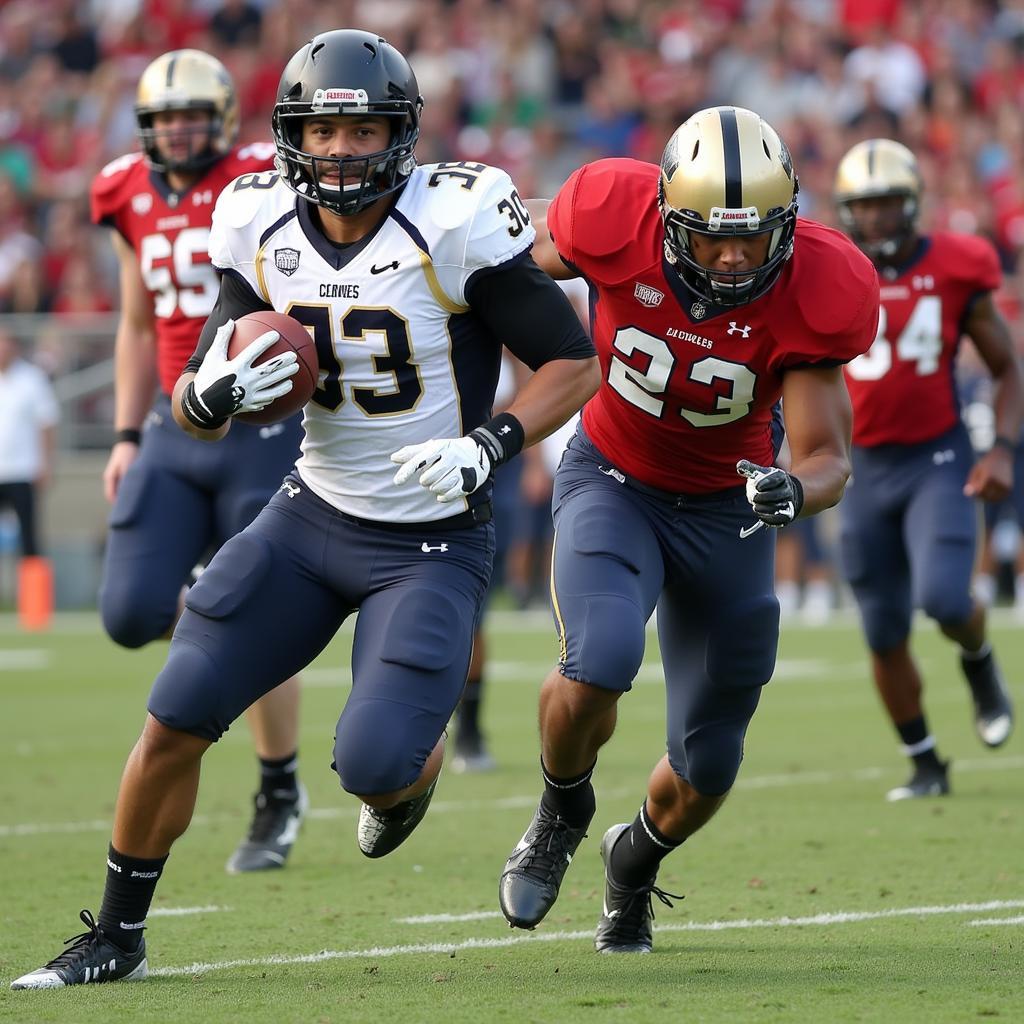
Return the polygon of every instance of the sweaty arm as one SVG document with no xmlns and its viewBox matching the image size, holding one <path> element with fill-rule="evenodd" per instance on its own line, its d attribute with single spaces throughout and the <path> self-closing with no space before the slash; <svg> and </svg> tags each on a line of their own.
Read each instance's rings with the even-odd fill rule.
<svg viewBox="0 0 1024 1024">
<path fill-rule="evenodd" d="M 839 503 L 851 471 L 850 456 L 852 421 L 852 408 L 840 367 L 803 367 L 786 371 L 783 381 L 783 413 L 791 457 L 790 473 L 802 484 L 803 502 L 800 518 L 812 515 Z"/>
<path fill-rule="evenodd" d="M 172 409 L 175 421 L 186 433 L 203 440 L 217 440 L 227 433 L 231 421 L 213 430 L 203 430 L 185 416 L 181 407 L 181 398 L 186 388 L 194 379 L 207 352 L 212 344 L 217 331 L 229 320 L 235 320 L 251 312 L 271 310 L 271 306 L 262 301 L 245 281 L 236 274 L 225 273 L 220 276 L 220 288 L 216 304 L 202 330 L 196 350 L 186 363 L 184 370 L 175 385 L 172 400 Z"/>
<path fill-rule="evenodd" d="M 471 307 L 493 336 L 503 342 L 510 352 L 535 372 L 518 392 L 506 411 L 523 425 L 524 447 L 538 442 L 562 425 L 595 393 L 600 382 L 600 370 L 594 349 L 570 303 L 560 288 L 528 255 L 508 268 L 486 274 L 471 283 L 468 294 Z"/>
<path fill-rule="evenodd" d="M 532 251 L 533 260 L 546 274 L 557 280 L 566 280 L 580 276 L 576 270 L 565 263 L 561 258 L 549 233 L 547 225 L 547 212 L 551 200 L 531 199 L 526 204 L 536 231 L 536 239 Z"/>
<path fill-rule="evenodd" d="M 118 259 L 122 311 L 117 330 L 114 349 L 115 441 L 103 474 L 103 486 L 106 499 L 111 502 L 115 499 L 122 479 L 137 456 L 139 444 L 137 435 L 152 404 L 157 385 L 155 321 L 152 298 L 143 281 L 135 251 L 125 238 L 115 231 L 112 235 L 113 246 Z"/>
<path fill-rule="evenodd" d="M 973 465 L 964 489 L 965 494 L 989 501 L 999 501 L 1008 496 L 1013 485 L 1014 450 L 1019 439 L 1024 403 L 1024 383 L 1019 363 L 1007 325 L 995 307 L 991 292 L 976 299 L 964 324 L 964 331 L 971 339 L 995 382 L 994 410 L 996 444 Z"/>
</svg>

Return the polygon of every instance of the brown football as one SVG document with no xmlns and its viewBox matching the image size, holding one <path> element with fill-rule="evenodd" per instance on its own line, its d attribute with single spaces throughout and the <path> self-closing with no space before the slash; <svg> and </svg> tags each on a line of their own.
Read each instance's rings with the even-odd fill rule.
<svg viewBox="0 0 1024 1024">
<path fill-rule="evenodd" d="M 281 337 L 261 355 L 255 365 L 259 365 L 267 360 L 293 349 L 298 357 L 299 371 L 291 377 L 292 389 L 259 412 L 241 413 L 234 418 L 252 424 L 271 424 L 283 421 L 302 409 L 312 397 L 318 383 L 319 367 L 315 343 L 307 328 L 294 318 L 275 311 L 257 311 L 241 317 L 237 320 L 228 347 L 228 357 L 232 358 L 261 335 L 270 330 L 277 331 Z"/>
</svg>

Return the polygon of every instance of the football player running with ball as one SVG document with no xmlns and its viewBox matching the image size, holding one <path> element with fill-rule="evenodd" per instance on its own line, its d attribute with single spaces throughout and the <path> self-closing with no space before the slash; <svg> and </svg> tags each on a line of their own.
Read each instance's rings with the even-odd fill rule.
<svg viewBox="0 0 1024 1024">
<path fill-rule="evenodd" d="M 88 929 L 51 963 L 14 981 L 14 988 L 37 988 L 145 977 L 147 968 L 142 930 L 168 851 L 192 819 L 203 753 L 252 702 L 321 653 L 347 617 L 358 611 L 352 654 L 352 690 L 336 726 L 334 759 L 341 786 L 362 801 L 356 838 L 363 855 L 381 858 L 406 839 L 427 810 L 443 758 L 443 733 L 463 689 L 495 549 L 489 497 L 492 469 L 557 428 L 592 395 L 598 384 L 597 358 L 569 302 L 530 257 L 535 228 L 506 173 L 478 163 L 415 165 L 422 102 L 412 70 L 400 52 L 373 33 L 342 29 L 321 34 L 299 49 L 284 70 L 273 115 L 278 171 L 241 175 L 219 198 L 209 245 L 213 264 L 224 271 L 218 302 L 174 395 L 175 417 L 199 437 L 217 438 L 253 400 L 251 372 L 221 355 L 235 317 L 273 308 L 307 324 L 318 347 L 322 382 L 305 411 L 305 435 L 296 469 L 255 522 L 223 546 L 190 592 L 164 668 L 153 685 L 146 724 L 121 779 L 100 920 L 82 911 Z M 535 372 L 504 413 L 490 419 L 503 342 Z M 296 357 L 279 356 L 285 377 Z"/>
<path fill-rule="evenodd" d="M 111 226 L 114 249 L 119 259 L 122 313 L 115 343 L 115 441 L 103 475 L 105 495 L 112 503 L 100 594 L 101 619 L 108 634 L 120 645 L 135 649 L 170 634 L 182 608 L 182 595 L 194 566 L 255 518 L 294 466 L 301 437 L 300 416 L 269 428 L 240 424 L 221 445 L 205 445 L 181 431 L 173 420 L 170 396 L 218 295 L 218 274 L 209 261 L 208 248 L 214 205 L 223 187 L 239 176 L 270 168 L 275 150 L 269 142 L 236 147 L 240 111 L 231 77 L 220 61 L 198 50 L 178 50 L 162 54 L 147 67 L 138 84 L 135 111 L 141 151 L 113 161 L 97 175 L 90 194 L 93 221 Z M 297 778 L 299 680 L 280 677 L 281 684 L 251 706 L 247 714 L 260 763 L 261 782 L 249 831 L 228 862 L 229 872 L 282 868 L 295 840 L 308 798 Z"/>
<path fill-rule="evenodd" d="M 923 710 L 921 677 L 908 647 L 913 607 L 920 607 L 958 647 L 962 669 L 971 692 L 975 729 L 983 744 L 997 748 L 1009 738 L 1013 719 L 1012 705 L 987 636 L 985 606 L 972 596 L 970 587 L 977 533 L 976 498 L 999 502 L 1012 490 L 1014 454 L 1022 416 L 1021 374 L 1010 334 L 992 299 L 1001 277 L 997 254 L 989 242 L 979 237 L 944 233 L 921 235 L 916 228 L 922 186 L 917 162 L 910 150 L 889 139 L 860 142 L 843 157 L 836 174 L 835 197 L 844 228 L 875 264 L 882 288 L 878 335 L 867 353 L 848 364 L 845 370 L 854 410 L 853 482 L 841 507 L 842 565 L 858 604 L 878 692 L 913 767 L 908 782 L 888 792 L 889 801 L 948 794 L 949 764 L 940 759 Z M 995 381 L 995 444 L 976 463 L 960 413 L 952 366 L 962 335 L 970 337 Z"/>
<path fill-rule="evenodd" d="M 667 144 L 660 167 L 623 158 L 597 161 L 573 173 L 548 208 L 535 259 L 557 279 L 583 275 L 596 293 L 592 328 L 604 378 L 555 474 L 552 599 L 561 645 L 560 664 L 543 683 L 540 701 L 542 797 L 532 822 L 509 858 L 500 881 L 500 907 L 512 926 L 531 929 L 544 918 L 596 810 L 592 781 L 598 753 L 615 729 L 618 700 L 630 689 L 643 659 L 646 624 L 656 607 L 667 699 L 667 752 L 654 766 L 643 803 L 633 822 L 612 825 L 604 834 L 605 894 L 595 947 L 605 953 L 650 952 L 653 899 L 670 900 L 656 882 L 660 861 L 712 818 L 735 782 L 746 730 L 775 664 L 780 610 L 773 591 L 774 529 L 838 503 L 849 472 L 850 405 L 840 366 L 867 349 L 876 331 L 878 284 L 871 264 L 841 233 L 797 217 L 797 180 L 787 148 L 773 128 L 749 110 L 719 106 L 698 112 L 679 127 Z M 789 472 L 773 465 L 782 438 L 781 397 L 791 456 Z"/>
</svg>

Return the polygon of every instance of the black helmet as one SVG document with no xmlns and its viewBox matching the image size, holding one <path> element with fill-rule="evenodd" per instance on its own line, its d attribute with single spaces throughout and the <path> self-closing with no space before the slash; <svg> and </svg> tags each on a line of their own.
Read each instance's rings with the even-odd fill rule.
<svg viewBox="0 0 1024 1024">
<path fill-rule="evenodd" d="M 277 152 L 277 168 L 287 186 L 307 200 L 341 215 L 353 215 L 401 186 L 415 167 L 413 152 L 419 133 L 419 119 L 422 103 L 414 73 L 404 56 L 383 38 L 365 31 L 348 29 L 325 32 L 308 41 L 291 59 L 283 72 L 271 121 Z M 314 156 L 302 149 L 302 122 L 312 114 L 368 114 L 387 117 L 393 121 L 389 148 L 370 155 L 335 159 Z M 335 164 L 343 177 L 359 181 L 337 187 L 320 181 L 326 164 Z"/>
</svg>

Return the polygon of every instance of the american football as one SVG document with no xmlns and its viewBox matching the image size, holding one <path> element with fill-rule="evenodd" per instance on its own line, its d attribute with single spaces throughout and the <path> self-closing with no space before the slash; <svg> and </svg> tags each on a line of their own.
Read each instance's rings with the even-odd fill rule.
<svg viewBox="0 0 1024 1024">
<path fill-rule="evenodd" d="M 273 311 L 260 311 L 245 315 L 237 320 L 227 350 L 230 359 L 268 330 L 276 330 L 281 337 L 256 361 L 258 365 L 291 349 L 296 352 L 300 368 L 291 378 L 293 388 L 261 411 L 239 414 L 235 418 L 253 424 L 272 424 L 286 419 L 302 409 L 312 396 L 318 381 L 318 360 L 314 341 L 304 325 L 290 316 Z"/>
</svg>

